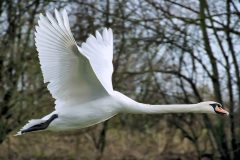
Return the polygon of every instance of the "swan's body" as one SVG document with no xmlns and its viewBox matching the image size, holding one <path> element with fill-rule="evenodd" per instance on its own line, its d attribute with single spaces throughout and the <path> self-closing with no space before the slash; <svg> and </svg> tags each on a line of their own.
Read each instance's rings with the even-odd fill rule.
<svg viewBox="0 0 240 160">
<path fill-rule="evenodd" d="M 18 135 L 28 132 L 40 130 L 66 130 L 77 129 L 87 127 L 106 120 L 119 113 L 138 113 L 142 114 L 177 113 L 215 113 L 228 114 L 228 112 L 222 109 L 219 103 L 211 101 L 194 104 L 170 105 L 152 105 L 139 103 L 133 100 L 119 92 L 113 90 L 112 83 L 112 77 L 113 67 L 112 63 L 113 51 L 113 37 L 111 29 L 104 29 L 101 35 L 97 30 L 96 37 L 90 35 L 86 42 L 81 47 L 77 46 L 70 30 L 67 13 L 64 9 L 61 15 L 56 9 L 55 12 L 56 19 L 48 12 L 46 17 L 40 15 L 39 26 L 36 27 L 35 39 L 42 71 L 43 72 L 44 82 L 49 82 L 47 87 L 55 100 L 55 111 L 46 116 L 41 119 L 31 120 L 18 132 Z"/>
</svg>

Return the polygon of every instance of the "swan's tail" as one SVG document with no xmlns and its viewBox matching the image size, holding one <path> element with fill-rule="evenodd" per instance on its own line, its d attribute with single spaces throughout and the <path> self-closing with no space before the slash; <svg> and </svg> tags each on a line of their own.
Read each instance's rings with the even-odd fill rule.
<svg viewBox="0 0 240 160">
<path fill-rule="evenodd" d="M 43 129 L 43 125 L 46 121 L 47 120 L 37 119 L 31 119 L 33 120 L 29 120 L 27 124 L 22 127 L 17 133 L 16 136 L 24 134 L 24 133 L 38 130 L 42 130 Z"/>
<path fill-rule="evenodd" d="M 57 114 L 53 114 L 49 119 L 35 119 L 29 120 L 29 122 L 21 128 L 19 132 L 17 132 L 16 136 L 21 135 L 28 132 L 37 131 L 46 129 L 53 120 L 59 116 Z"/>
</svg>

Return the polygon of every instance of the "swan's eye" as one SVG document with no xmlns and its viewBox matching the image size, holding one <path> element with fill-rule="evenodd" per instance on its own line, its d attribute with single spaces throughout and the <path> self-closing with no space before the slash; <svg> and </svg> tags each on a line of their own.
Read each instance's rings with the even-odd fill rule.
<svg viewBox="0 0 240 160">
<path fill-rule="evenodd" d="M 222 105 L 218 104 L 214 104 L 216 105 L 213 107 L 215 112 L 219 114 L 226 115 L 230 114 L 225 110 L 223 109 Z M 212 106 L 213 106 L 213 105 L 212 104 Z"/>
</svg>

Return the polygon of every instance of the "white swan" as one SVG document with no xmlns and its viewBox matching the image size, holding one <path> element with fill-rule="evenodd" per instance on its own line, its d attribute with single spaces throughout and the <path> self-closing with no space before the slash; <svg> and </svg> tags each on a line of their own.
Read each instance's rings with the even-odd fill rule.
<svg viewBox="0 0 240 160">
<path fill-rule="evenodd" d="M 101 35 L 97 30 L 95 37 L 91 34 L 86 42 L 80 47 L 76 44 L 70 29 L 67 13 L 64 9 L 61 14 L 55 9 L 55 18 L 47 11 L 46 16 L 40 15 L 40 19 L 36 28 L 35 39 L 42 71 L 45 83 L 50 82 L 47 86 L 52 95 L 55 100 L 55 111 L 46 116 L 41 119 L 30 120 L 17 134 L 18 135 L 32 131 L 45 130 L 67 130 L 83 128 L 99 123 L 108 119 L 121 112 L 130 113 L 151 114 L 168 113 L 216 113 L 228 115 L 228 112 L 224 110 L 220 104 L 214 101 L 202 102 L 197 104 L 165 105 L 152 105 L 139 103 L 133 100 L 119 92 L 113 90 L 112 83 L 112 77 L 113 67 L 112 63 L 113 53 L 113 37 L 112 30 L 105 28 Z"/>
</svg>

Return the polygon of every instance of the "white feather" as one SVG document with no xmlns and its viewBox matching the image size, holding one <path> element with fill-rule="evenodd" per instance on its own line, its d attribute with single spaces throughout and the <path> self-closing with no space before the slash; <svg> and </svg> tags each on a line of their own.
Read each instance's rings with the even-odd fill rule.
<svg viewBox="0 0 240 160">
<path fill-rule="evenodd" d="M 53 96 L 57 100 L 70 100 L 75 101 L 80 104 L 84 102 L 88 101 L 92 99 L 92 97 L 97 98 L 97 96 L 101 97 L 108 94 L 105 89 L 104 89 L 98 81 L 99 81 L 92 71 L 92 69 L 88 61 L 78 50 L 78 46 L 73 38 L 70 30 L 67 16 L 66 11 L 63 11 L 61 15 L 56 9 L 55 11 L 55 15 L 57 19 L 56 21 L 51 14 L 47 12 L 47 17 L 40 15 L 39 26 L 36 27 L 37 32 L 35 34 L 35 38 L 37 49 L 39 52 L 39 58 L 44 79 L 44 82 L 51 82 L 48 84 L 48 88 Z M 89 93 L 90 94 L 84 97 L 85 93 Z"/>
<path fill-rule="evenodd" d="M 93 69 L 99 80 L 110 95 L 111 94 L 113 93 L 112 80 L 113 64 L 112 66 L 113 53 L 113 49 L 112 30 L 110 29 L 107 30 L 106 27 L 103 31 L 102 37 L 98 31 L 96 31 L 96 35 L 97 39 L 92 35 L 90 35 L 86 42 L 82 44 L 81 48 L 79 49 L 83 54 L 87 56 Z"/>
</svg>

